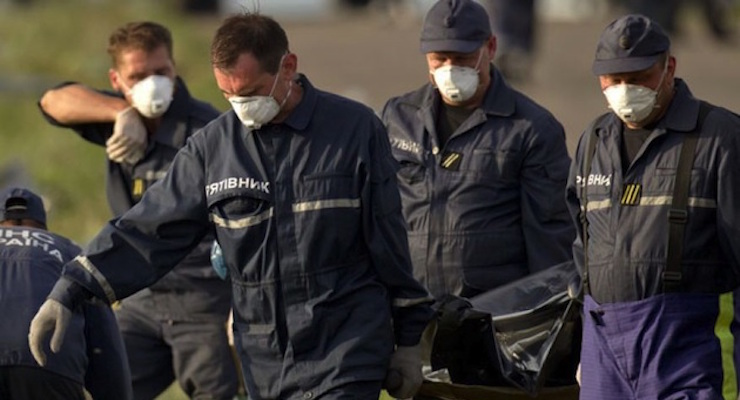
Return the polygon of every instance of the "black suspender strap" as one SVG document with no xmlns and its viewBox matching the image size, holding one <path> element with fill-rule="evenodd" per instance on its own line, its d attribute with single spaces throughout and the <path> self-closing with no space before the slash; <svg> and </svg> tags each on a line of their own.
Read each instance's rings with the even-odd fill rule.
<svg viewBox="0 0 740 400">
<path fill-rule="evenodd" d="M 582 227 L 582 231 L 583 253 L 584 261 L 582 277 L 582 286 L 584 294 L 589 294 L 588 257 L 588 230 L 587 209 L 588 205 L 587 192 L 587 184 L 596 147 L 597 138 L 596 131 L 599 124 L 605 119 L 606 114 L 594 121 L 587 134 L 586 149 L 582 166 L 581 198 L 580 201 L 581 207 L 579 216 Z"/>
<path fill-rule="evenodd" d="M 684 134 L 682 146 L 679 157 L 675 180 L 671 207 L 668 212 L 669 230 L 666 267 L 662 274 L 663 292 L 667 293 L 680 291 L 682 284 L 682 268 L 681 264 L 684 240 L 685 228 L 688 218 L 688 202 L 691 172 L 693 165 L 698 138 L 706 116 L 712 108 L 708 103 L 701 102 L 697 126 L 694 130 Z"/>
</svg>

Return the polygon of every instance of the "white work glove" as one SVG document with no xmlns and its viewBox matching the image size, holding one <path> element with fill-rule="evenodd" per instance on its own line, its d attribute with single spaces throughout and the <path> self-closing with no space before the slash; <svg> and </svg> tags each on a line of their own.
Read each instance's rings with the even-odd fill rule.
<svg viewBox="0 0 740 400">
<path fill-rule="evenodd" d="M 28 338 L 31 352 L 37 362 L 43 367 L 46 363 L 46 356 L 44 349 L 47 337 L 53 330 L 53 335 L 51 339 L 50 346 L 52 352 L 56 353 L 60 350 L 64 337 L 72 316 L 72 312 L 66 307 L 56 300 L 47 299 L 42 305 L 31 322 Z"/>
<path fill-rule="evenodd" d="M 389 368 L 385 379 L 384 386 L 388 393 L 393 397 L 399 399 L 404 399 L 411 398 L 418 392 L 423 380 L 422 370 L 421 349 L 419 345 L 414 346 L 398 346 L 391 357 Z"/>
<path fill-rule="evenodd" d="M 141 117 L 134 107 L 129 107 L 117 113 L 112 136 L 106 142 L 106 151 L 109 159 L 118 163 L 136 164 L 144 155 L 147 147 L 147 131 Z"/>
<path fill-rule="evenodd" d="M 579 363 L 577 368 L 575 378 L 579 386 L 581 385 L 581 364 Z"/>
</svg>

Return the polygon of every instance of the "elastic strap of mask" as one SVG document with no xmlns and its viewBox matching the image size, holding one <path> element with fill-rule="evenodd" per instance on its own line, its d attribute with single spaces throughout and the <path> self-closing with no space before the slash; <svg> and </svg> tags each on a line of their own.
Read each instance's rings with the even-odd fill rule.
<svg viewBox="0 0 740 400">
<path fill-rule="evenodd" d="M 669 62 L 669 57 L 667 54 L 666 57 L 664 64 L 664 68 L 659 82 L 657 86 L 656 95 L 656 100 L 659 96 L 662 89 L 662 84 L 664 80 L 667 71 L 667 67 Z M 656 103 L 657 104 L 653 107 L 655 108 L 659 108 L 661 106 Z"/>
<path fill-rule="evenodd" d="M 292 92 L 293 81 L 291 79 L 289 82 L 289 89 L 286 95 L 280 105 L 280 109 L 282 109 L 285 103 L 286 103 Z"/>
<path fill-rule="evenodd" d="M 277 84 L 279 74 L 283 64 L 284 59 L 289 53 L 287 52 L 282 55 L 280 60 L 279 63 L 278 71 L 276 72 L 276 76 L 273 85 L 269 94 L 272 97 Z"/>
<path fill-rule="evenodd" d="M 125 90 L 124 94 L 130 94 L 131 92 L 131 88 L 127 85 L 125 83 L 123 78 L 118 71 L 116 74 L 118 76 L 119 84 L 121 84 Z"/>
<path fill-rule="evenodd" d="M 480 63 L 482 59 L 483 50 L 482 48 L 478 50 L 480 51 L 479 56 L 479 57 L 476 63 L 475 70 L 478 72 L 480 72 Z"/>
</svg>

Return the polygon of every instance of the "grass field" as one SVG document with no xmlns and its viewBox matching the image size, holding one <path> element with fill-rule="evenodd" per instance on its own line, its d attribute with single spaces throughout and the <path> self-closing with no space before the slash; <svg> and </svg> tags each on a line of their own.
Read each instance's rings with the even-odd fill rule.
<svg viewBox="0 0 740 400">
<path fill-rule="evenodd" d="M 32 186 L 43 194 L 49 207 L 50 229 L 67 236 L 80 243 L 88 241 L 110 217 L 104 191 L 105 154 L 103 149 L 86 143 L 71 131 L 50 126 L 43 118 L 36 104 L 45 89 L 57 83 L 70 80 L 79 81 L 100 88 L 109 88 L 107 73 L 110 63 L 106 50 L 108 34 L 116 27 L 133 20 L 153 20 L 164 24 L 172 30 L 175 41 L 175 57 L 180 75 L 184 77 L 192 93 L 223 110 L 227 105 L 216 88 L 208 60 L 208 48 L 212 33 L 219 22 L 219 18 L 198 18 L 181 14 L 173 1 L 132 0 L 124 2 L 97 0 L 70 0 L 62 2 L 50 0 L 36 0 L 31 7 L 16 8 L 0 2 L 0 86 L 0 170 L 10 162 L 27 170 Z"/>
</svg>

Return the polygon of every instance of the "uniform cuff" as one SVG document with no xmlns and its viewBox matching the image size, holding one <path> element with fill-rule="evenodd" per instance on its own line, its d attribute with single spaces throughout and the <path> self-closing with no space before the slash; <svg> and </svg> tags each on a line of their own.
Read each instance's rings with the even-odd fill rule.
<svg viewBox="0 0 740 400">
<path fill-rule="evenodd" d="M 52 299 L 57 301 L 66 307 L 71 310 L 75 310 L 78 305 L 87 300 L 92 298 L 93 294 L 82 286 L 75 282 L 64 277 L 62 277 L 57 281 L 47 299 Z"/>
</svg>

